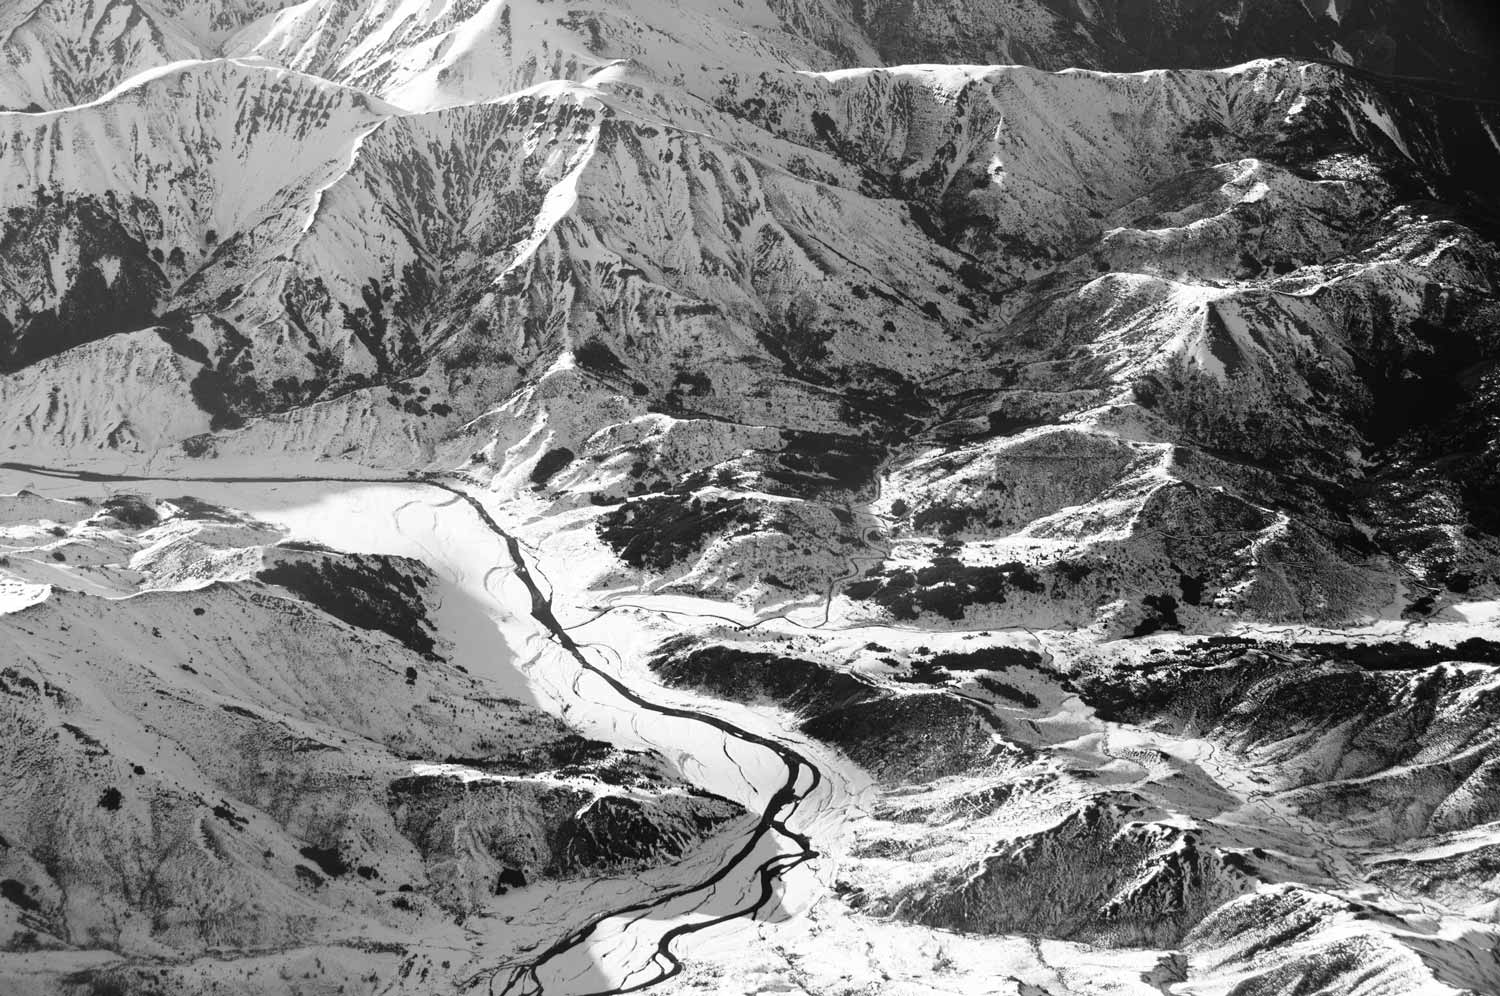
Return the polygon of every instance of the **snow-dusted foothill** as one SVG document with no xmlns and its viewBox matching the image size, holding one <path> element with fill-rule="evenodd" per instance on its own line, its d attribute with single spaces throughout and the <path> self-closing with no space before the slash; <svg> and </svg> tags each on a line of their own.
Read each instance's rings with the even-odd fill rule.
<svg viewBox="0 0 1500 996">
<path fill-rule="evenodd" d="M 6 723 L 1 873 L 7 892 L 0 927 L 8 966 L 42 963 L 72 949 L 104 949 L 128 960 L 192 962 L 223 950 L 331 954 L 336 964 L 366 950 L 407 965 L 463 938 L 466 919 L 516 915 L 531 905 L 561 901 L 581 884 L 680 858 L 744 816 L 739 804 L 688 787 L 665 757 L 585 736 L 540 708 L 521 679 L 515 650 L 497 639 L 485 607 L 416 559 L 379 554 L 341 554 L 315 542 L 291 539 L 285 528 L 196 497 L 117 493 L 101 499 L 46 499 L 24 492 L 5 500 L 2 578 L 37 597 L 6 601 L 0 623 L 7 651 L 0 686 Z"/>
</svg>

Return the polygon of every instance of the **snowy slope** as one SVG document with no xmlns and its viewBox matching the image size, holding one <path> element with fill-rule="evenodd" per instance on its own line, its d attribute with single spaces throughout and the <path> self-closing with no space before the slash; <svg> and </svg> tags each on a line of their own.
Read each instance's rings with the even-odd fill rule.
<svg viewBox="0 0 1500 996">
<path fill-rule="evenodd" d="M 0 500 L 0 699 L 12 726 L 0 819 L 0 979 L 22 991 L 443 992 L 467 985 L 592 994 L 653 980 L 687 991 L 1138 993 L 1469 993 L 1494 991 L 1494 666 L 1500 560 L 1495 105 L 1463 96 L 1484 56 L 1456 7 L 1367 3 L 1223 5 L 617 0 L 559 6 L 528 0 L 28 0 L 0 17 L 0 485 L 46 490 Z"/>
<path fill-rule="evenodd" d="M 102 502 L 49 500 L 23 493 L 6 500 L 3 569 L 8 588 L 29 584 L 42 600 L 4 604 L 6 659 L 0 682 L 8 726 L 1 876 L 8 886 L 1 929 L 8 952 L 106 948 L 128 958 L 194 958 L 213 950 L 326 950 L 336 962 L 360 945 L 421 958 L 428 945 L 454 944 L 453 920 L 495 908 L 510 891 L 524 890 L 520 904 L 545 902 L 570 879 L 626 873 L 682 854 L 742 813 L 728 800 L 686 793 L 665 759 L 586 739 L 527 700 L 512 655 L 461 590 L 407 558 L 344 556 L 316 547 L 281 545 L 286 530 L 197 499 L 113 495 Z"/>
</svg>

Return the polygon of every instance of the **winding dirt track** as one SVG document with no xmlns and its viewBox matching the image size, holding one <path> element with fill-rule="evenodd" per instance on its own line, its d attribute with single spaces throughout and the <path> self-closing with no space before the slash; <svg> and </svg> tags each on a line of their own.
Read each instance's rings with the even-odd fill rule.
<svg viewBox="0 0 1500 996">
<path fill-rule="evenodd" d="M 758 893 L 749 905 L 706 919 L 680 923 L 663 930 L 647 963 L 631 973 L 621 986 L 584 993 L 573 991 L 553 996 L 610 996 L 641 991 L 678 975 L 684 966 L 671 947 L 680 938 L 736 919 L 753 918 L 775 901 L 777 883 L 786 873 L 818 856 L 808 836 L 787 825 L 791 814 L 822 783 L 823 773 L 806 756 L 778 740 L 745 730 L 722 718 L 704 712 L 651 702 L 592 661 L 554 615 L 551 596 L 543 591 L 525 557 L 520 540 L 501 527 L 471 492 L 438 478 L 272 477 L 184 477 L 115 475 L 15 463 L 0 463 L 0 469 L 90 483 L 164 483 L 242 485 L 292 484 L 385 485 L 432 488 L 454 495 L 469 506 L 484 527 L 504 541 L 517 578 L 531 595 L 530 614 L 554 642 L 584 670 L 601 678 L 622 698 L 640 710 L 706 725 L 739 741 L 768 750 L 782 762 L 786 775 L 739 846 L 713 873 L 693 884 L 666 890 L 643 901 L 615 908 L 596 916 L 521 964 L 498 966 L 470 977 L 467 989 L 485 988 L 496 996 L 542 996 L 547 990 L 540 976 L 548 965 L 585 946 L 604 923 L 619 918 L 646 919 L 677 901 L 693 897 L 711 898 L 718 886 L 739 872 L 758 884 Z M 775 836 L 793 845 L 750 867 L 746 865 L 765 842 Z"/>
</svg>

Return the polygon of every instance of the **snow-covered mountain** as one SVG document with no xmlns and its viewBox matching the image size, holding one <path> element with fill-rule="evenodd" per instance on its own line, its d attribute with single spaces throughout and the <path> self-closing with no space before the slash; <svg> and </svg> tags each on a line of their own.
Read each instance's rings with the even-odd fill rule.
<svg viewBox="0 0 1500 996">
<path fill-rule="evenodd" d="M 0 818 L 0 978 L 22 991 L 175 991 L 617 992 L 642 984 L 739 992 L 971 991 L 1200 993 L 1495 992 L 1494 608 L 1500 593 L 1499 105 L 1485 97 L 1493 46 L 1482 18 L 1460 3 L 1199 4 L 618 0 L 562 5 L 529 0 L 28 0 L 0 17 L 0 493 L 0 593 L 8 787 Z"/>
</svg>

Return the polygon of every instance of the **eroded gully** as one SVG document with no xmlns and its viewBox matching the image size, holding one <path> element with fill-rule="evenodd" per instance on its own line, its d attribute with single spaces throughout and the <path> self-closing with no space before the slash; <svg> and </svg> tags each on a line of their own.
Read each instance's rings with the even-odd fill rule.
<svg viewBox="0 0 1500 996">
<path fill-rule="evenodd" d="M 424 487 L 453 495 L 471 509 L 482 525 L 505 545 L 515 577 L 530 595 L 530 615 L 553 643 L 583 671 L 599 678 L 627 704 L 643 712 L 704 725 L 735 741 L 766 750 L 779 761 L 784 774 L 740 844 L 712 872 L 692 883 L 662 890 L 645 899 L 602 911 L 522 962 L 497 965 L 471 975 L 464 988 L 486 990 L 496 996 L 610 996 L 646 990 L 678 975 L 684 966 L 673 945 L 685 937 L 737 920 L 753 919 L 776 904 L 779 882 L 793 869 L 818 857 L 809 835 L 788 824 L 793 813 L 823 782 L 823 772 L 799 750 L 773 737 L 756 733 L 710 712 L 653 702 L 595 663 L 555 616 L 551 597 L 537 581 L 518 538 L 505 530 L 467 489 L 438 478 L 182 477 L 115 475 L 0 462 L 0 469 L 83 482 L 113 484 L 319 485 Z M 591 956 L 590 943 L 606 924 L 624 920 L 626 929 L 657 918 L 665 925 L 642 962 L 610 984 L 567 989 L 548 986 L 547 975 L 557 963 Z M 728 909 L 702 912 L 720 900 L 719 888 L 739 879 L 741 900 Z M 564 978 L 606 977 L 581 975 L 575 971 Z"/>
</svg>

